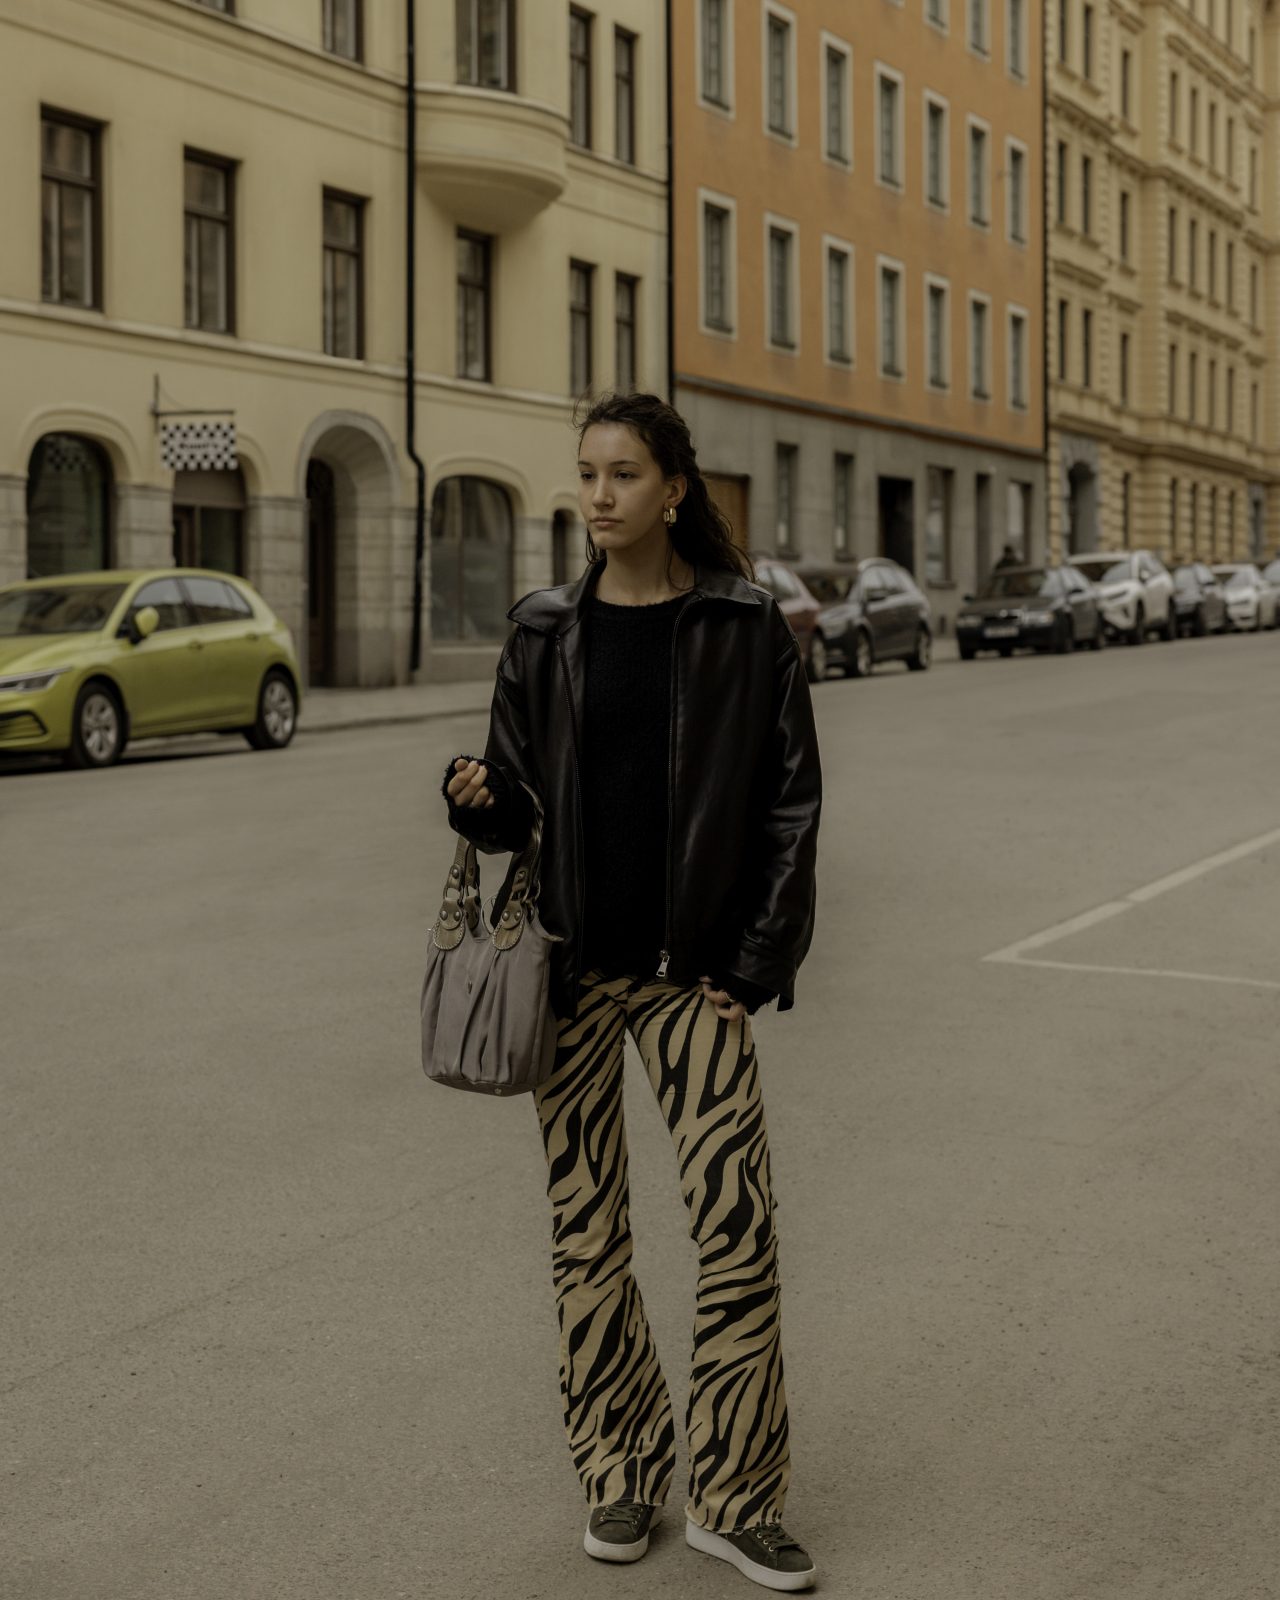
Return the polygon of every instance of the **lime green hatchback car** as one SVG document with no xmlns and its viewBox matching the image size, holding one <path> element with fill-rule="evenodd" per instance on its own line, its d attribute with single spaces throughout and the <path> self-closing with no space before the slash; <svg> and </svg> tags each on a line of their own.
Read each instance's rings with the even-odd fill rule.
<svg viewBox="0 0 1280 1600">
<path fill-rule="evenodd" d="M 63 752 L 70 765 L 106 768 L 119 760 L 129 739 L 209 731 L 242 733 L 256 750 L 284 749 L 294 736 L 300 707 L 300 673 L 291 635 L 252 587 L 238 577 L 207 570 L 166 568 L 148 571 L 106 571 L 36 579 L 0 588 L 0 753 Z"/>
</svg>

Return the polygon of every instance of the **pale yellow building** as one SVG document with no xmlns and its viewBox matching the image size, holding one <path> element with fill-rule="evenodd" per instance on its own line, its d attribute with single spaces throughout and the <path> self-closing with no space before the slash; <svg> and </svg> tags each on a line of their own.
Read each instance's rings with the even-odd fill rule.
<svg viewBox="0 0 1280 1600">
<path fill-rule="evenodd" d="M 254 581 L 295 631 L 313 682 L 375 684 L 406 681 L 414 654 L 415 591 L 421 591 L 419 676 L 487 675 L 514 596 L 581 567 L 570 396 L 590 384 L 666 387 L 666 122 L 661 0 L 601 0 L 589 13 L 536 0 L 416 0 L 415 145 L 409 148 L 408 7 L 385 0 L 120 0 L 0 0 L 0 374 L 0 582 L 51 571 L 189 561 L 235 568 Z M 419 491 L 408 429 L 406 282 L 413 276 L 416 314 L 415 452 L 423 467 L 421 584 L 415 584 Z M 411 174 L 417 219 L 411 239 L 406 226 Z"/>
<path fill-rule="evenodd" d="M 845 0 L 702 0 L 679 8 L 674 54 L 677 397 L 725 507 L 751 549 L 830 561 L 885 553 L 913 571 L 930 596 L 941 631 L 1007 542 L 1031 558 L 1043 549 L 1044 482 L 1041 0 L 875 0 L 855 8 Z"/>
<path fill-rule="evenodd" d="M 1201 0 L 1197 3 L 1053 0 L 1045 34 L 1049 72 L 1049 191 L 1050 533 L 1055 550 L 1149 547 L 1172 559 L 1241 557 L 1270 550 L 1276 542 L 1275 318 L 1267 312 L 1276 282 L 1276 89 L 1280 84 L 1279 31 L 1274 11 L 1255 0 Z"/>
</svg>

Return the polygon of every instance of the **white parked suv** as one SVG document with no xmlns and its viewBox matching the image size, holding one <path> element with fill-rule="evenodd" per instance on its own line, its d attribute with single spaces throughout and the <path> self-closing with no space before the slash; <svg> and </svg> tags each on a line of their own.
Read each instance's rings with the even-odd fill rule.
<svg viewBox="0 0 1280 1600">
<path fill-rule="evenodd" d="M 1140 645 L 1153 630 L 1166 640 L 1174 640 L 1178 634 L 1172 575 L 1158 557 L 1146 550 L 1104 553 L 1100 552 L 1069 556 L 1068 561 L 1098 587 L 1100 607 L 1108 632 Z"/>
<path fill-rule="evenodd" d="M 1239 631 L 1257 631 L 1278 626 L 1277 591 L 1254 563 L 1224 563 L 1214 565 L 1212 570 L 1222 584 L 1226 605 L 1228 626 Z"/>
</svg>

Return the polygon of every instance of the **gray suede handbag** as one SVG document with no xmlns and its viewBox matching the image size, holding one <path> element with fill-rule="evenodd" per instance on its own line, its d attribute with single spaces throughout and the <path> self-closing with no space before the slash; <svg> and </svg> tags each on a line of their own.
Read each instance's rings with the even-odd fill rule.
<svg viewBox="0 0 1280 1600">
<path fill-rule="evenodd" d="M 553 947 L 562 937 L 545 931 L 537 915 L 543 810 L 534 791 L 523 785 L 532 799 L 534 818 L 527 847 L 513 858 L 504 887 L 509 890 L 496 926 L 491 925 L 481 905 L 476 845 L 460 836 L 433 931 L 421 996 L 422 1062 L 428 1079 L 454 1087 L 500 1096 L 529 1092 L 551 1075 L 558 1026 L 548 996 Z"/>
</svg>

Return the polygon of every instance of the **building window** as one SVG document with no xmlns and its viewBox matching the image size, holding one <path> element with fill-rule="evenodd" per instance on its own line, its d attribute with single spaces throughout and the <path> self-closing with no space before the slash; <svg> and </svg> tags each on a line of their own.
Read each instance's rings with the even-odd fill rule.
<svg viewBox="0 0 1280 1600">
<path fill-rule="evenodd" d="M 1009 315 L 1008 335 L 1009 339 L 1009 403 L 1014 409 L 1025 410 L 1028 403 L 1028 386 L 1027 363 L 1028 346 L 1027 333 L 1027 318 L 1024 312 L 1011 311 Z"/>
<path fill-rule="evenodd" d="M 228 334 L 234 330 L 234 291 L 232 227 L 234 175 L 231 165 L 211 158 L 187 154 L 184 163 L 184 251 L 185 325 L 189 328 Z"/>
<path fill-rule="evenodd" d="M 101 307 L 99 252 L 101 208 L 100 133 L 98 126 L 45 111 L 41 121 L 42 204 L 42 299 L 47 302 L 86 308 Z"/>
<path fill-rule="evenodd" d="M 637 328 L 638 278 L 618 272 L 615 276 L 615 383 L 618 391 L 627 392 L 635 390 L 637 378 Z"/>
<path fill-rule="evenodd" d="M 732 330 L 729 293 L 729 275 L 731 259 L 731 214 L 728 209 L 710 202 L 703 202 L 703 319 L 706 325 L 725 333 Z"/>
<path fill-rule="evenodd" d="M 934 26 L 945 31 L 947 27 L 947 6 L 948 0 L 925 0 L 925 12 L 926 20 Z"/>
<path fill-rule="evenodd" d="M 1208 427 L 1212 429 L 1217 427 L 1218 365 L 1216 359 L 1209 359 L 1207 366 L 1207 389 L 1208 393 L 1207 418 Z"/>
<path fill-rule="evenodd" d="M 844 364 L 852 363 L 851 316 L 851 258 L 848 250 L 837 246 L 827 246 L 828 356 L 833 361 Z"/>
<path fill-rule="evenodd" d="M 1188 248 L 1187 279 L 1190 289 L 1194 291 L 1198 288 L 1198 223 L 1196 218 L 1190 218 L 1188 224 Z"/>
<path fill-rule="evenodd" d="M 1120 108 L 1122 117 L 1128 122 L 1132 123 L 1132 51 L 1125 47 L 1121 52 L 1120 69 Z"/>
<path fill-rule="evenodd" d="M 1128 405 L 1130 396 L 1130 353 L 1131 343 L 1130 334 L 1126 331 L 1121 331 L 1119 345 L 1119 381 L 1120 401 L 1122 405 Z"/>
<path fill-rule="evenodd" d="M 1008 0 L 1007 21 L 1007 67 L 1011 75 L 1020 79 L 1026 76 L 1026 0 Z"/>
<path fill-rule="evenodd" d="M 1199 92 L 1197 87 L 1193 85 L 1189 91 L 1189 146 L 1192 156 L 1198 156 L 1199 132 Z"/>
<path fill-rule="evenodd" d="M 1058 224 L 1065 226 L 1067 222 L 1068 147 L 1065 141 L 1058 140 L 1056 146 L 1056 220 Z"/>
<path fill-rule="evenodd" d="M 457 81 L 461 84 L 510 91 L 515 89 L 513 0 L 455 0 L 456 52 Z"/>
<path fill-rule="evenodd" d="M 928 97 L 926 105 L 926 197 L 929 203 L 940 208 L 945 208 L 948 202 L 948 164 L 947 107 L 938 101 Z"/>
<path fill-rule="evenodd" d="M 1168 279 L 1171 283 L 1177 279 L 1178 211 L 1172 206 L 1167 209 L 1167 257 Z"/>
<path fill-rule="evenodd" d="M 988 301 L 971 295 L 970 302 L 970 384 L 972 397 L 982 400 L 990 399 L 990 313 Z"/>
<path fill-rule="evenodd" d="M 925 529 L 925 581 L 931 584 L 942 584 L 951 580 L 951 510 L 954 473 L 950 470 L 929 466 L 927 470 L 927 495 Z"/>
<path fill-rule="evenodd" d="M 1092 309 L 1084 308 L 1081 315 L 1081 381 L 1084 388 L 1092 387 L 1093 321 Z"/>
<path fill-rule="evenodd" d="M 1082 9 L 1082 74 L 1086 80 L 1092 80 L 1094 73 L 1094 7 L 1090 4 L 1085 4 Z"/>
<path fill-rule="evenodd" d="M 329 53 L 354 62 L 361 62 L 363 54 L 362 27 L 363 20 L 361 0 L 322 0 L 322 47 Z"/>
<path fill-rule="evenodd" d="M 1228 435 L 1234 435 L 1235 427 L 1235 411 L 1236 375 L 1234 367 L 1228 367 L 1226 374 L 1226 416 L 1225 427 Z"/>
<path fill-rule="evenodd" d="M 904 360 L 902 314 L 902 272 L 899 266 L 882 263 L 879 272 L 879 312 L 880 368 L 882 375 L 900 379 L 904 374 Z"/>
<path fill-rule="evenodd" d="M 27 578 L 43 578 L 81 571 L 98 571 L 111 566 L 109 528 L 112 481 L 109 461 L 103 449 L 91 439 L 64 433 L 49 433 L 39 439 L 29 460 L 26 493 L 27 529 Z"/>
<path fill-rule="evenodd" d="M 973 224 L 985 227 L 989 225 L 989 142 L 987 129 L 971 120 L 969 126 L 969 218 Z"/>
<path fill-rule="evenodd" d="M 1092 160 L 1090 156 L 1082 154 L 1080 171 L 1081 185 L 1081 205 L 1080 230 L 1087 238 L 1092 232 Z"/>
<path fill-rule="evenodd" d="M 795 495 L 798 449 L 795 445 L 779 443 L 776 447 L 775 458 L 777 550 L 779 554 L 793 551 L 795 547 Z"/>
<path fill-rule="evenodd" d="M 1130 260 L 1131 239 L 1130 234 L 1131 194 L 1127 191 L 1121 191 L 1119 199 L 1119 255 L 1122 262 L 1127 264 Z"/>
<path fill-rule="evenodd" d="M 1025 243 L 1027 236 L 1027 223 L 1026 178 L 1027 158 L 1025 150 L 1011 141 L 1007 145 L 1008 230 L 1010 239 L 1018 243 Z"/>
<path fill-rule="evenodd" d="M 769 131 L 787 138 L 792 137 L 792 105 L 791 84 L 793 40 L 791 21 L 771 11 L 767 18 L 767 123 Z"/>
<path fill-rule="evenodd" d="M 328 355 L 356 359 L 363 355 L 363 273 L 362 266 L 363 222 L 363 201 L 326 190 L 323 196 L 323 348 Z"/>
<path fill-rule="evenodd" d="M 457 372 L 459 377 L 485 382 L 491 381 L 490 336 L 491 312 L 491 266 L 492 240 L 487 236 L 460 230 L 457 236 Z"/>
<path fill-rule="evenodd" d="M 877 73 L 878 129 L 878 174 L 881 182 L 895 188 L 901 188 L 901 85 L 897 78 L 880 69 Z"/>
<path fill-rule="evenodd" d="M 499 484 L 480 477 L 458 476 L 443 479 L 434 490 L 431 506 L 431 623 L 434 642 L 482 643 L 504 639 L 509 627 L 506 617 L 512 594 L 513 511 L 507 491 Z"/>
<path fill-rule="evenodd" d="M 947 284 L 929 279 L 926 289 L 927 309 L 927 381 L 931 388 L 942 390 L 949 386 L 949 298 Z"/>
<path fill-rule="evenodd" d="M 1251 147 L 1249 153 L 1249 170 L 1248 203 L 1251 209 L 1257 209 L 1258 189 L 1258 151 L 1256 147 Z"/>
<path fill-rule="evenodd" d="M 1132 473 L 1125 471 L 1121 476 L 1121 531 L 1123 547 L 1127 549 L 1131 547 L 1132 481 Z"/>
<path fill-rule="evenodd" d="M 1225 169 L 1228 180 L 1234 187 L 1235 181 L 1235 132 L 1236 126 L 1234 117 L 1228 116 L 1226 124 L 1226 158 Z"/>
<path fill-rule="evenodd" d="M 1210 167 L 1216 169 L 1217 161 L 1217 130 L 1218 108 L 1216 102 L 1210 101 L 1208 108 L 1208 160 Z"/>
<path fill-rule="evenodd" d="M 1235 246 L 1233 240 L 1227 239 L 1225 246 L 1225 261 L 1224 266 L 1226 303 L 1229 310 L 1235 312 L 1237 304 L 1235 260 Z"/>
<path fill-rule="evenodd" d="M 850 116 L 851 81 L 851 59 L 849 50 L 828 41 L 824 48 L 825 151 L 828 159 L 848 166 L 851 161 Z"/>
<path fill-rule="evenodd" d="M 635 162 L 635 84 L 636 36 L 621 28 L 615 28 L 614 44 L 615 122 L 615 156 L 621 162 L 632 166 Z"/>
<path fill-rule="evenodd" d="M 1065 299 L 1059 298 L 1057 308 L 1058 379 L 1067 382 L 1069 369 L 1068 353 L 1069 349 L 1069 302 Z"/>
<path fill-rule="evenodd" d="M 701 91 L 703 99 L 715 105 L 727 108 L 729 101 L 727 91 L 727 56 L 726 13 L 728 0 L 700 0 L 701 41 Z"/>
<path fill-rule="evenodd" d="M 1176 477 L 1170 479 L 1169 490 L 1169 514 L 1170 550 L 1175 559 L 1179 553 L 1179 481 Z"/>
<path fill-rule="evenodd" d="M 1197 420 L 1198 406 L 1198 352 L 1191 351 L 1188 358 L 1188 395 L 1187 416 L 1189 421 L 1193 423 Z"/>
<path fill-rule="evenodd" d="M 592 143 L 592 16 L 575 8 L 570 10 L 569 33 L 570 59 L 570 140 L 577 146 L 588 150 Z"/>
<path fill-rule="evenodd" d="M 1216 230 L 1210 229 L 1207 233 L 1207 287 L 1209 298 L 1215 301 L 1217 293 L 1217 237 Z"/>
<path fill-rule="evenodd" d="M 834 454 L 833 471 L 833 554 L 838 557 L 848 557 L 852 551 L 852 525 L 854 458 L 851 454 L 838 452 Z"/>
<path fill-rule="evenodd" d="M 1249 296 L 1251 325 L 1256 327 L 1258 323 L 1259 299 L 1259 273 L 1257 263 L 1250 262 L 1249 279 L 1250 285 Z"/>
<path fill-rule="evenodd" d="M 1058 62 L 1065 64 L 1069 61 L 1070 29 L 1070 0 L 1058 0 L 1058 26 L 1057 31 L 1058 53 Z"/>
<path fill-rule="evenodd" d="M 1259 437 L 1260 401 L 1260 391 L 1258 382 L 1252 382 L 1250 396 L 1250 438 L 1252 444 L 1257 445 Z"/>
<path fill-rule="evenodd" d="M 590 388 L 593 378 L 593 303 L 594 269 L 592 265 L 574 261 L 570 265 L 570 392 L 580 396 Z"/>
<path fill-rule="evenodd" d="M 205 8 L 226 15 L 234 15 L 234 0 L 196 0 L 196 3 L 201 5 Z"/>
<path fill-rule="evenodd" d="M 773 345 L 787 349 L 795 348 L 795 334 L 793 320 L 793 263 L 794 235 L 790 229 L 771 225 L 768 231 L 769 307 L 769 339 Z"/>
<path fill-rule="evenodd" d="M 1179 104 L 1180 82 L 1179 74 L 1176 70 L 1169 73 L 1169 138 L 1175 142 L 1179 139 L 1180 133 Z"/>
<path fill-rule="evenodd" d="M 1178 367 L 1179 349 L 1177 343 L 1170 343 L 1168 351 L 1168 368 L 1167 411 L 1171 419 L 1177 416 L 1178 392 Z"/>
<path fill-rule="evenodd" d="M 977 53 L 984 55 L 989 54 L 989 0 L 968 0 L 969 36 L 969 46 Z"/>
</svg>

